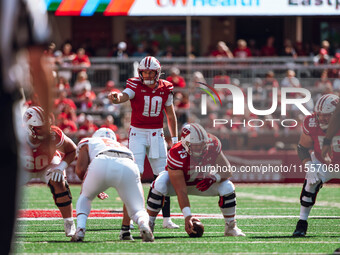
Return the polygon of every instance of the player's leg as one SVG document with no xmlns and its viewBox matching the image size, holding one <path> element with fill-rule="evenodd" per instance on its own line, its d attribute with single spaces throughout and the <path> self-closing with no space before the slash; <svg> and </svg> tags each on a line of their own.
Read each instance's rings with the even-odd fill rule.
<svg viewBox="0 0 340 255">
<path fill-rule="evenodd" d="M 88 167 L 88 171 L 83 181 L 81 193 L 78 199 L 76 207 L 77 217 L 77 227 L 76 234 L 72 237 L 71 241 L 76 242 L 83 241 L 85 235 L 87 218 L 90 213 L 92 200 L 100 193 L 104 191 L 109 187 L 105 183 L 108 161 L 103 155 L 99 158 L 95 158 Z"/>
<path fill-rule="evenodd" d="M 300 218 L 298 222 L 295 230 L 293 234 L 293 236 L 298 237 L 302 237 L 306 235 L 308 226 L 307 220 L 309 216 L 311 210 L 316 201 L 317 194 L 321 187 L 323 183 L 320 179 L 317 183 L 311 184 L 309 180 L 307 178 L 304 182 L 300 197 Z"/>
<path fill-rule="evenodd" d="M 167 156 L 166 145 L 163 136 L 159 136 L 159 142 L 158 140 L 159 146 L 159 158 L 155 159 L 149 158 L 149 161 L 153 171 L 154 175 L 154 179 L 156 179 L 160 172 L 164 171 L 166 166 L 166 159 L 167 161 L 166 154 Z M 163 228 L 173 229 L 177 229 L 180 227 L 179 226 L 171 221 L 170 214 L 170 196 L 166 196 L 164 200 L 164 205 L 162 209 L 163 219 Z"/>
<path fill-rule="evenodd" d="M 162 208 L 164 204 L 165 197 L 166 195 L 168 196 L 175 195 L 175 192 L 170 182 L 170 179 L 167 171 L 164 171 L 160 173 L 160 174 L 156 179 L 151 185 L 148 196 L 147 201 L 147 211 L 150 217 L 150 225 L 153 231 L 155 223 L 155 221 L 158 214 Z"/>
<path fill-rule="evenodd" d="M 121 178 L 120 178 L 119 182 L 113 184 L 116 189 L 118 193 L 124 204 L 129 217 L 138 225 L 142 239 L 146 242 L 151 242 L 154 240 L 152 232 L 149 226 L 149 216 L 145 210 L 144 201 L 143 189 L 141 184 L 139 171 L 137 165 L 133 161 L 126 159 L 121 159 L 116 161 L 115 167 L 115 171 L 120 171 Z M 122 239 L 125 240 L 130 240 L 128 239 Z"/>
<path fill-rule="evenodd" d="M 69 237 L 74 235 L 75 233 L 75 227 L 73 218 L 72 213 L 73 209 L 72 204 L 72 197 L 70 189 L 68 184 L 66 180 L 61 180 L 60 182 L 56 182 L 51 180 L 49 180 L 48 185 L 53 196 L 56 205 L 60 211 L 64 220 L 64 223 L 65 235 Z"/>
<path fill-rule="evenodd" d="M 129 134 L 129 142 L 128 146 L 131 151 L 133 152 L 136 164 L 137 164 L 141 177 L 144 171 L 144 164 L 146 152 L 147 143 L 147 139 L 148 137 L 146 132 L 142 132 L 132 127 L 131 128 Z M 126 210 L 123 210 L 123 218 L 122 220 L 121 235 L 119 236 L 130 234 L 130 228 L 133 227 L 133 224 L 130 224 L 130 218 L 126 212 Z M 134 240 L 130 237 L 126 236 L 125 239 L 120 239 L 123 240 Z M 126 207 L 124 205 L 123 209 Z"/>
<path fill-rule="evenodd" d="M 245 235 L 242 231 L 242 230 L 237 227 L 235 218 L 236 212 L 236 201 L 235 186 L 229 179 L 218 184 L 219 202 L 218 201 L 219 206 L 224 218 L 225 222 L 225 236 L 245 236 Z"/>
</svg>

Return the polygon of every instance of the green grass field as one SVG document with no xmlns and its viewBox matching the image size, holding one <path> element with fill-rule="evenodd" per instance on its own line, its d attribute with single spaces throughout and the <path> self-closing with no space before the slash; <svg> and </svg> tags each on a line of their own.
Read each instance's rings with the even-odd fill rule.
<svg viewBox="0 0 340 255">
<path fill-rule="evenodd" d="M 205 232 L 202 238 L 189 238 L 184 229 L 184 219 L 175 217 L 173 221 L 182 227 L 177 230 L 162 229 L 162 219 L 157 219 L 155 230 L 155 243 L 142 243 L 137 229 L 131 231 L 136 241 L 120 241 L 118 237 L 121 223 L 121 219 L 88 219 L 85 239 L 84 243 L 71 243 L 64 233 L 62 219 L 52 220 L 33 219 L 27 220 L 19 219 L 16 243 L 16 253 L 61 253 L 65 254 L 78 253 L 159 253 L 189 253 L 196 254 L 200 253 L 271 254 L 331 254 L 336 248 L 340 247 L 340 216 L 340 192 L 339 185 L 324 185 L 318 195 L 317 203 L 312 210 L 309 222 L 308 237 L 302 238 L 292 238 L 291 235 L 295 228 L 299 213 L 299 197 L 302 185 L 264 185 L 236 184 L 238 226 L 246 233 L 247 237 L 224 237 L 224 220 L 220 218 L 200 218 L 205 227 Z M 54 204 L 49 189 L 43 185 L 31 185 L 24 188 L 21 209 L 57 209 Z M 220 214 L 217 198 L 190 196 L 192 214 Z M 109 199 L 102 201 L 97 198 L 93 201 L 92 209 L 99 209 L 122 210 L 122 204 L 115 190 L 111 189 L 106 192 L 110 195 Z M 74 210 L 80 191 L 80 185 L 71 186 Z M 171 213 L 180 213 L 176 196 L 171 199 Z M 145 184 L 144 189 L 146 195 L 149 187 Z"/>
</svg>

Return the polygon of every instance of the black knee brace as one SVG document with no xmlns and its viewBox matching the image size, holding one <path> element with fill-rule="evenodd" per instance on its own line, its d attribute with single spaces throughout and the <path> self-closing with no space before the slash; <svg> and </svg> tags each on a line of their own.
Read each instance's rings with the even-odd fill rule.
<svg viewBox="0 0 340 255">
<path fill-rule="evenodd" d="M 160 210 L 163 206 L 164 205 L 164 201 L 165 197 L 161 195 L 156 194 L 154 193 L 152 188 L 150 188 L 150 189 L 147 200 L 147 209 L 148 209 L 152 211 L 156 211 L 154 212 L 160 211 Z"/>
<path fill-rule="evenodd" d="M 226 196 L 220 196 L 220 198 L 218 203 L 220 208 L 228 208 L 236 206 L 236 196 L 235 192 L 232 193 Z"/>
<path fill-rule="evenodd" d="M 70 205 L 72 202 L 72 196 L 70 190 L 69 185 L 67 181 L 65 181 L 65 183 L 66 191 L 61 193 L 56 194 L 55 191 L 54 187 L 49 182 L 48 185 L 50 189 L 52 194 L 53 194 L 53 198 L 55 202 L 55 204 L 59 207 L 64 207 Z M 69 200 L 69 201 L 61 203 L 58 203 L 57 200 L 58 198 L 68 196 Z"/>
<path fill-rule="evenodd" d="M 314 205 L 315 204 L 317 195 L 319 191 L 322 187 L 322 184 L 324 183 L 321 182 L 318 184 L 315 190 L 315 193 L 312 193 L 305 190 L 306 184 L 307 184 L 307 180 L 305 180 L 304 183 L 301 193 L 300 198 L 300 204 L 305 207 L 309 207 Z M 304 196 L 307 197 L 311 198 L 312 202 L 303 201 L 302 199 Z"/>
</svg>

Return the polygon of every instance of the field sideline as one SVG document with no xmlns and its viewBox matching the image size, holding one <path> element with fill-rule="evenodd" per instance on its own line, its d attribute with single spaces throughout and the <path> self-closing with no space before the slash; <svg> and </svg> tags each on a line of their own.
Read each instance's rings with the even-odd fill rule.
<svg viewBox="0 0 340 255">
<path fill-rule="evenodd" d="M 21 215 L 18 221 L 16 245 L 16 253 L 33 253 L 37 254 L 56 253 L 70 254 L 83 253 L 108 253 L 113 254 L 132 253 L 137 254 L 196 253 L 275 254 L 330 254 L 340 246 L 340 195 L 339 185 L 324 185 L 319 194 L 316 205 L 313 209 L 309 221 L 308 238 L 292 238 L 291 235 L 298 219 L 299 211 L 299 196 L 302 185 L 236 184 L 238 226 L 246 233 L 247 237 L 223 237 L 224 223 L 217 204 L 218 198 L 213 198 L 190 196 L 192 212 L 200 218 L 205 227 L 205 232 L 202 238 L 189 238 L 184 229 L 183 219 L 175 196 L 171 200 L 171 211 L 174 221 L 182 227 L 178 230 L 163 230 L 161 216 L 156 222 L 154 243 L 142 243 L 137 230 L 132 231 L 135 241 L 121 242 L 118 237 L 121 221 L 122 204 L 115 190 L 111 189 L 107 192 L 111 197 L 103 201 L 96 198 L 93 202 L 92 211 L 89 219 L 84 243 L 70 243 L 68 238 L 64 235 L 62 219 L 58 218 L 58 211 L 54 204 L 49 189 L 44 185 L 29 185 L 24 188 L 21 207 Z M 80 191 L 80 185 L 71 185 L 74 210 Z M 144 185 L 145 195 L 148 190 L 148 185 Z"/>
</svg>

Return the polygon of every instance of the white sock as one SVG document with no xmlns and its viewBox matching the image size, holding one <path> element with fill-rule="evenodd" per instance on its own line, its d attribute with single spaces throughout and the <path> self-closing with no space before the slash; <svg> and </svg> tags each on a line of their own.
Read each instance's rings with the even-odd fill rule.
<svg viewBox="0 0 340 255">
<path fill-rule="evenodd" d="M 231 217 L 224 217 L 225 223 L 229 224 L 230 222 L 235 220 L 235 216 Z"/>
<path fill-rule="evenodd" d="M 85 214 L 78 214 L 77 217 L 77 228 L 81 228 L 85 229 L 86 227 L 86 223 L 88 216 Z"/>
<path fill-rule="evenodd" d="M 163 217 L 163 222 L 167 222 L 171 221 L 170 217 Z"/>
<path fill-rule="evenodd" d="M 68 217 L 70 218 L 64 218 L 64 222 L 69 221 L 73 221 L 73 217 Z"/>
<path fill-rule="evenodd" d="M 312 206 L 308 207 L 302 206 L 300 208 L 300 219 L 303 220 L 307 221 L 309 215 L 312 208 Z"/>
</svg>

